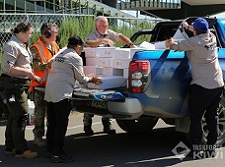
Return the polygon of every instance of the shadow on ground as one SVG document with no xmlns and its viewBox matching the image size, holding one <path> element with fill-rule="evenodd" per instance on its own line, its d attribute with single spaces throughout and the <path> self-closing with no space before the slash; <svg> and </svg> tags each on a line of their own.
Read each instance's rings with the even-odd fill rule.
<svg viewBox="0 0 225 167">
<path fill-rule="evenodd" d="M 45 157 L 45 148 L 39 148 L 33 145 L 31 141 L 29 141 L 29 145 L 31 149 L 38 151 L 40 156 L 35 159 L 25 159 L 15 158 L 11 156 L 5 154 L 5 150 L 4 146 L 0 146 L 1 149 L 0 154 L 1 155 L 0 162 L 1 160 L 0 166 L 3 167 L 16 167 L 14 166 L 26 167 L 30 166 L 35 167 L 43 166 L 44 167 L 56 167 L 61 166 L 68 167 L 72 166 L 81 167 L 115 167 L 158 167 L 167 166 L 175 164 L 182 162 L 179 158 L 175 157 L 171 150 L 181 141 L 186 142 L 184 135 L 175 131 L 174 128 L 163 128 L 159 129 L 154 129 L 151 133 L 145 134 L 132 134 L 122 133 L 114 135 L 108 135 L 101 133 L 97 133 L 91 137 L 86 136 L 82 133 L 69 136 L 66 137 L 65 142 L 65 149 L 67 153 L 73 155 L 75 159 L 75 161 L 71 163 L 63 164 L 55 164 L 51 163 L 49 159 Z"/>
</svg>

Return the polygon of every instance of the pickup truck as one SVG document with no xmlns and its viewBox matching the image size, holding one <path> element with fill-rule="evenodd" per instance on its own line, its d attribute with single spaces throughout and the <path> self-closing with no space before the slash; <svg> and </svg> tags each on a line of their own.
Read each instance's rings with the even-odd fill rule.
<svg viewBox="0 0 225 167">
<path fill-rule="evenodd" d="M 167 49 L 160 49 L 158 50 L 148 50 L 136 52 L 133 56 L 132 60 L 129 65 L 128 83 L 128 87 L 121 87 L 111 90 L 75 89 L 72 97 L 71 102 L 75 110 L 85 113 L 89 113 L 115 119 L 120 128 L 129 133 L 146 133 L 152 130 L 160 117 L 166 124 L 175 126 L 176 131 L 183 132 L 188 134 L 190 122 L 189 117 L 187 103 L 188 95 L 188 91 L 191 79 L 191 69 L 185 52 L 178 52 Z M 188 37 L 193 35 L 180 26 L 181 20 L 177 20 L 175 21 L 168 21 L 157 23 L 153 30 L 145 30 L 139 31 L 132 36 L 131 39 L 134 43 L 137 38 L 143 35 L 148 36 L 150 40 L 148 42 L 152 43 L 165 40 L 169 37 L 173 37 L 178 28 Z M 206 18 L 209 24 L 210 30 L 216 35 L 217 39 L 219 58 L 223 73 L 225 76 L 225 19 Z M 218 110 L 219 117 L 218 126 L 218 130 L 219 134 L 217 144 L 223 144 L 225 141 L 225 99 L 223 95 Z M 207 130 L 207 125 L 204 116 L 202 117 L 203 142 L 206 142 Z M 190 24 L 197 18 L 187 18 L 186 21 Z"/>
</svg>

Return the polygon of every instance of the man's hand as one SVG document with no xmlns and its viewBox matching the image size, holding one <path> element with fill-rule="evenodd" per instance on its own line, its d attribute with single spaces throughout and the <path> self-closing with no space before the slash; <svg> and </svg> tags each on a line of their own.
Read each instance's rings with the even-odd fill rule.
<svg viewBox="0 0 225 167">
<path fill-rule="evenodd" d="M 188 29 L 189 24 L 185 21 L 184 21 L 180 24 L 186 29 Z"/>
<path fill-rule="evenodd" d="M 97 85 L 100 85 L 102 82 L 102 78 L 97 76 L 94 74 L 90 74 L 89 77 L 89 82 L 91 82 Z"/>
<path fill-rule="evenodd" d="M 105 44 L 110 46 L 111 47 L 115 46 L 114 45 L 114 42 L 112 40 L 104 38 L 103 40 L 102 38 L 102 42 L 105 46 Z"/>
<path fill-rule="evenodd" d="M 103 83 L 101 82 L 103 82 L 101 77 L 95 76 L 92 81 L 94 84 L 99 85 Z"/>
<path fill-rule="evenodd" d="M 40 66 L 41 70 L 44 70 L 49 68 L 49 67 L 48 63 L 41 63 Z"/>
<path fill-rule="evenodd" d="M 172 38 L 165 40 L 165 43 L 166 47 L 172 48 L 171 47 L 174 43 L 174 42 L 173 38 Z"/>
<path fill-rule="evenodd" d="M 40 85 L 42 82 L 42 81 L 41 77 L 40 77 L 36 75 L 32 72 L 30 72 L 28 77 L 29 77 L 30 80 L 33 80 L 39 83 Z"/>
</svg>

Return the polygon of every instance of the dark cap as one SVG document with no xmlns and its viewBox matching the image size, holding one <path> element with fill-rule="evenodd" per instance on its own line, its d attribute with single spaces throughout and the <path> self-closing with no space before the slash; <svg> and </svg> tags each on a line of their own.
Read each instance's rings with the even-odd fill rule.
<svg viewBox="0 0 225 167">
<path fill-rule="evenodd" d="M 205 19 L 201 18 L 197 18 L 192 24 L 195 30 L 199 32 L 206 32 L 207 31 L 209 27 L 208 23 Z"/>
<path fill-rule="evenodd" d="M 83 42 L 82 38 L 77 35 L 74 36 L 69 38 L 68 40 L 68 44 L 67 45 L 77 46 L 78 45 L 84 45 L 84 40 Z"/>
</svg>

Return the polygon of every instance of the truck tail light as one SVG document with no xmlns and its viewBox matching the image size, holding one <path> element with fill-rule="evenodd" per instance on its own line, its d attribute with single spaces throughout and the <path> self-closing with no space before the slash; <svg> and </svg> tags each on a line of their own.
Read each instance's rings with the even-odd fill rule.
<svg viewBox="0 0 225 167">
<path fill-rule="evenodd" d="M 128 83 L 128 87 L 129 91 L 137 93 L 143 92 L 145 89 L 146 84 L 148 81 L 150 70 L 150 65 L 149 61 L 145 60 L 140 60 L 136 61 L 131 61 L 129 65 L 129 72 Z"/>
</svg>

